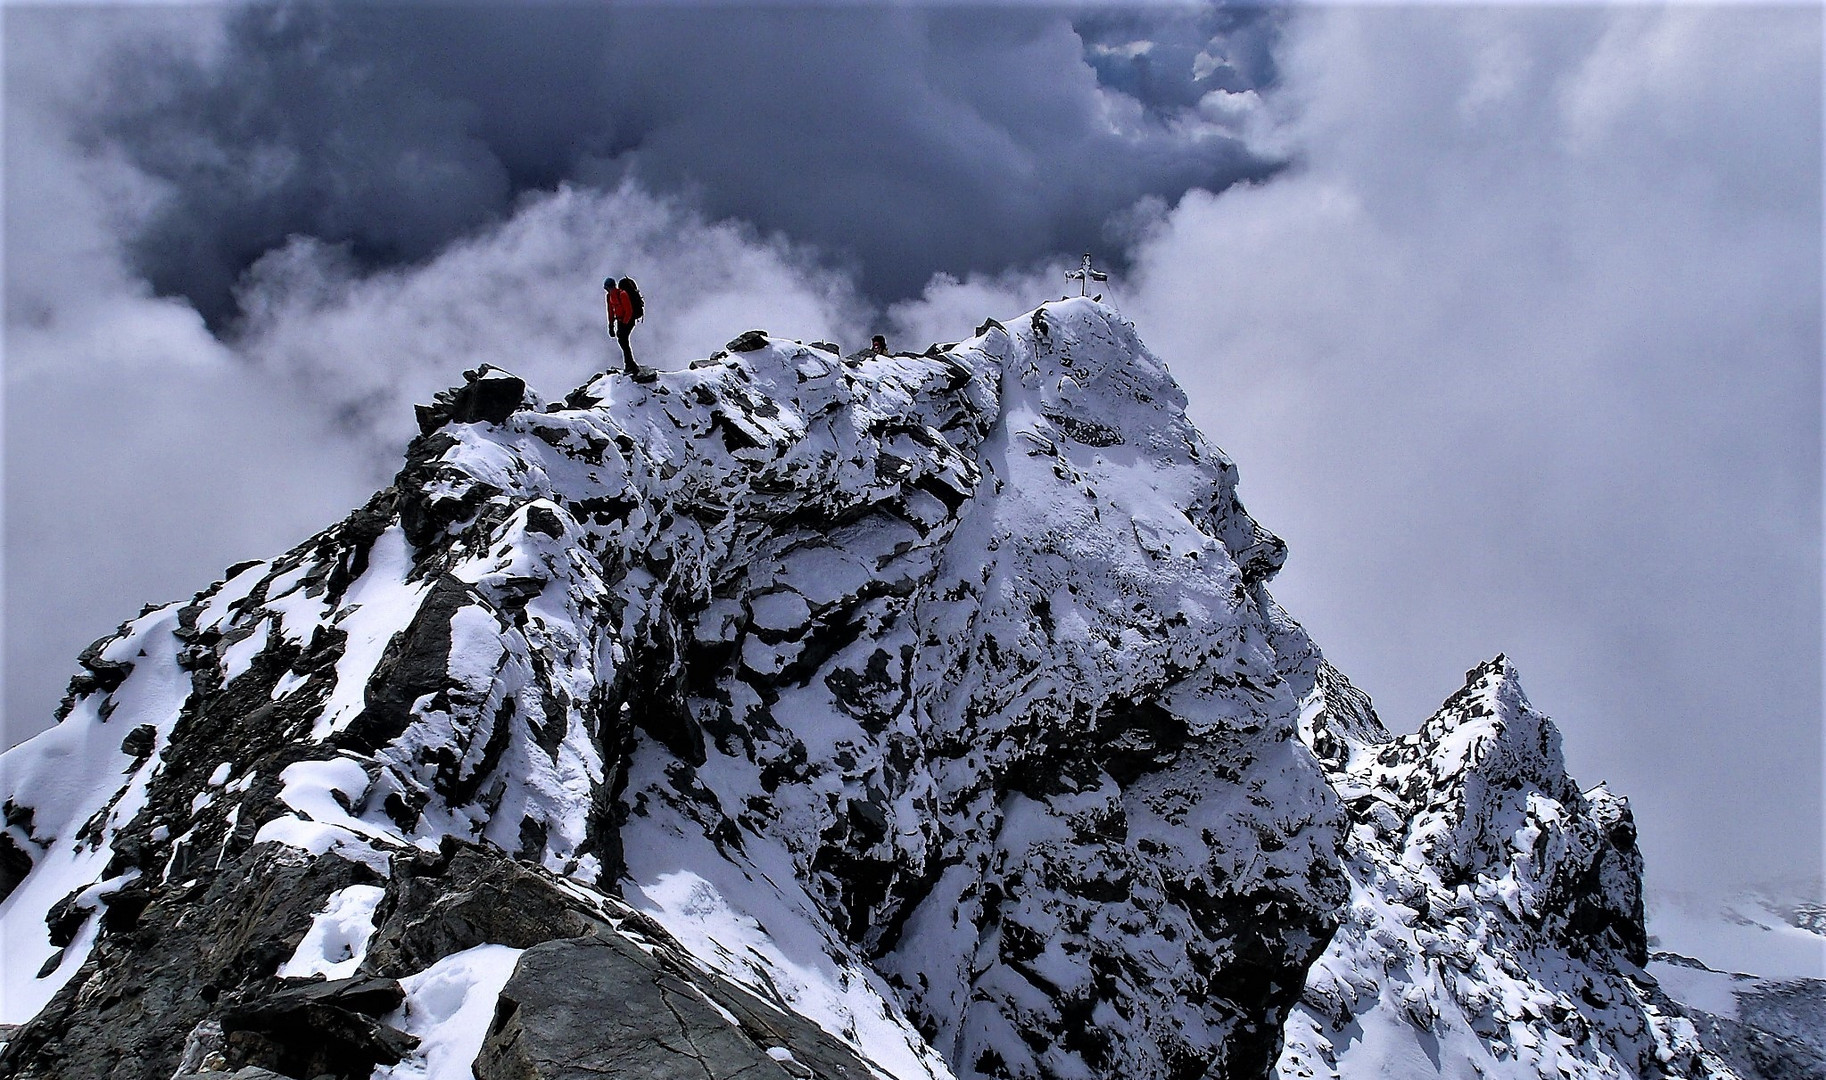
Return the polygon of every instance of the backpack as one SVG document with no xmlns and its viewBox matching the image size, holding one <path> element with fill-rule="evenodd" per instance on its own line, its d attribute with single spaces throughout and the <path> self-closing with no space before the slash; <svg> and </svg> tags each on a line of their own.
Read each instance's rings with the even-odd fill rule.
<svg viewBox="0 0 1826 1080">
<path fill-rule="evenodd" d="M 622 278 L 618 284 L 620 289 L 626 293 L 630 307 L 629 321 L 639 321 L 644 316 L 644 306 L 641 295 L 635 282 L 630 278 Z"/>
</svg>

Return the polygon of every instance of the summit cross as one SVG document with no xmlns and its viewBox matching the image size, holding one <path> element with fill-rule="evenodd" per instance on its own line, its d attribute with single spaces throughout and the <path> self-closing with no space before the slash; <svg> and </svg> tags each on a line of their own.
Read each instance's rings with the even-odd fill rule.
<svg viewBox="0 0 1826 1080">
<path fill-rule="evenodd" d="M 1090 281 L 1103 282 L 1107 280 L 1107 273 L 1092 269 L 1092 256 L 1088 252 L 1083 255 L 1083 263 L 1079 270 L 1067 272 L 1065 276 L 1070 280 L 1079 280 L 1081 288 L 1080 297 L 1086 295 Z"/>
</svg>

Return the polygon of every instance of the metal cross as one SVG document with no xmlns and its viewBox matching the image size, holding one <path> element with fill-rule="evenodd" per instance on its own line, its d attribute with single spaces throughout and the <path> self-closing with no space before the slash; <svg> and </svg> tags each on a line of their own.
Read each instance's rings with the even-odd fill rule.
<svg viewBox="0 0 1826 1080">
<path fill-rule="evenodd" d="M 1092 269 L 1092 256 L 1088 252 L 1083 255 L 1083 264 L 1079 270 L 1068 272 L 1064 275 L 1070 280 L 1079 280 L 1081 287 L 1080 296 L 1086 295 L 1090 281 L 1103 282 L 1107 280 L 1107 274 L 1103 272 Z"/>
</svg>

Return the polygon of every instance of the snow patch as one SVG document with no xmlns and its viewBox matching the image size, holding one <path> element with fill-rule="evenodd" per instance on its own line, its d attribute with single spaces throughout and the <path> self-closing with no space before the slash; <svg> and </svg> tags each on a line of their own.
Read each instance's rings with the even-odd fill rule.
<svg viewBox="0 0 1826 1080">
<path fill-rule="evenodd" d="M 355 885 L 338 890 L 328 898 L 324 910 L 313 916 L 313 922 L 291 957 L 276 972 L 281 978 L 304 978 L 320 975 L 329 980 L 352 977 L 364 956 L 375 929 L 373 915 L 385 892 L 384 888 L 372 885 Z"/>
<path fill-rule="evenodd" d="M 251 668 L 253 661 L 268 646 L 268 636 L 265 631 L 267 623 L 263 621 L 255 625 L 252 632 L 224 650 L 221 659 L 223 684 L 231 683 Z"/>
<path fill-rule="evenodd" d="M 1750 973 L 1767 978 L 1826 978 L 1826 937 L 1794 925 L 1770 904 L 1755 897 L 1738 897 L 1726 902 L 1673 893 L 1650 896 L 1647 923 L 1657 949 L 1697 958 L 1715 970 Z"/>
<path fill-rule="evenodd" d="M 718 971 L 759 964 L 761 986 L 751 979 L 735 978 L 766 996 L 777 996 L 788 1008 L 860 1050 L 871 1063 L 898 1080 L 951 1080 L 951 1075 L 934 1055 L 918 1053 L 925 1044 L 903 1019 L 898 1018 L 864 971 L 832 963 L 832 958 L 820 952 L 816 961 L 805 962 L 789 958 L 759 920 L 732 908 L 714 884 L 688 870 L 678 870 L 629 891 L 649 901 L 643 910 L 668 930 L 691 953 Z M 774 925 L 784 927 L 798 920 L 784 911 Z"/>
<path fill-rule="evenodd" d="M 513 974 L 523 950 L 488 943 L 445 957 L 422 972 L 400 980 L 406 996 L 401 1007 L 382 1021 L 421 1040 L 412 1053 L 396 1065 L 376 1067 L 370 1080 L 473 1080 L 472 1066 L 486 1036 L 500 992 Z"/>
<path fill-rule="evenodd" d="M 344 653 L 336 665 L 336 685 L 313 728 L 312 737 L 320 741 L 346 726 L 363 708 L 366 684 L 394 635 L 408 625 L 430 586 L 428 581 L 407 582 L 411 562 L 410 549 L 402 527 L 395 525 L 382 532 L 371 545 L 367 570 L 350 587 L 344 598 L 344 610 L 337 627 L 345 633 Z"/>
<path fill-rule="evenodd" d="M 188 674 L 177 664 L 177 642 L 172 633 L 181 605 L 167 605 L 132 620 L 101 652 L 106 661 L 134 663 L 133 671 L 111 694 L 91 694 L 79 699 L 64 721 L 0 756 L 0 793 L 34 811 L 36 831 L 48 841 L 27 877 L 0 906 L 0 1023 L 22 1023 L 35 1015 L 78 970 L 94 942 L 96 920 L 91 919 L 63 950 L 51 944 L 45 920 L 48 909 L 70 894 L 95 887 L 112 856 L 112 835 L 145 806 L 147 785 L 161 765 L 160 756 L 192 688 Z M 107 722 L 100 713 L 104 700 L 111 700 L 115 712 L 151 726 L 156 731 L 151 753 L 137 766 L 120 745 L 130 725 Z M 105 811 L 100 841 L 77 840 L 78 831 Z M 57 962 L 40 978 L 54 957 Z"/>
<path fill-rule="evenodd" d="M 282 816 L 264 823 L 256 835 L 255 842 L 280 842 L 320 855 L 331 850 L 347 859 L 362 863 L 385 875 L 390 857 L 384 849 L 401 846 L 401 840 L 388 828 L 359 819 L 350 810 L 359 803 L 369 783 L 363 764 L 345 756 L 331 759 L 295 762 L 282 772 L 280 801 L 296 812 L 296 816 Z"/>
<path fill-rule="evenodd" d="M 810 618 L 810 609 L 804 597 L 790 590 L 781 590 L 755 597 L 750 603 L 753 625 L 759 628 L 778 631 L 792 630 L 803 626 Z"/>
</svg>

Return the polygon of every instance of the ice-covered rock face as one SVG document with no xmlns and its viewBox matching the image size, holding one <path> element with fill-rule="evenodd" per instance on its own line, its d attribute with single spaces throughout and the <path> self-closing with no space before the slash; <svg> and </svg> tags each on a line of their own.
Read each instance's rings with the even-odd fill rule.
<svg viewBox="0 0 1826 1080">
<path fill-rule="evenodd" d="M 1045 308 L 1010 331 L 996 328 L 945 356 L 866 361 L 894 408 L 846 406 L 818 383 L 831 360 L 790 346 L 743 358 L 794 439 L 789 450 L 735 448 L 764 479 L 743 479 L 716 497 L 737 502 L 765 493 L 769 526 L 726 542 L 690 524 L 689 561 L 712 577 L 696 590 L 709 604 L 654 637 L 687 642 L 688 712 L 640 727 L 625 799 L 629 893 L 678 933 L 692 933 L 702 907 L 757 916 L 778 942 L 786 925 L 812 936 L 800 953 L 851 952 L 885 975 L 926 1043 L 963 1073 L 1026 1076 L 1201 1073 L 1217 1061 L 1265 1061 L 1274 1040 L 1260 1020 L 1297 991 L 1298 971 L 1285 963 L 1322 942 L 1336 892 L 1331 867 L 1338 817 L 1320 776 L 1292 739 L 1305 641 L 1259 590 L 1281 551 L 1235 504 L 1233 468 L 1185 422 L 1177 389 L 1124 325 L 1088 303 Z M 790 956 L 750 962 L 735 939 L 706 942 L 706 956 L 727 947 L 737 980 L 801 982 L 804 1006 L 843 1022 L 868 1008 Z"/>
<path fill-rule="evenodd" d="M 1243 1077 L 1267 1073 L 1308 963 L 1325 947 L 1344 897 L 1342 807 L 1295 731 L 1320 674 L 1318 653 L 1264 591 L 1285 550 L 1237 504 L 1234 466 L 1188 424 L 1178 388 L 1122 319 L 1091 301 L 1069 301 L 925 356 L 851 357 L 764 337 L 647 385 L 605 376 L 548 406 L 507 373 L 484 370 L 425 410 L 399 481 L 346 520 L 278 559 L 239 567 L 192 602 L 152 609 L 86 654 L 61 725 L 3 757 L 5 1022 L 39 1016 L 4 1053 L 18 1075 L 106 1075 L 100 1051 L 132 1038 L 149 1076 L 210 1064 L 409 1070 L 468 1053 L 478 1070 L 527 1068 L 557 1052 L 539 1034 L 564 994 L 511 951 L 590 933 L 621 951 L 587 953 L 605 973 L 644 954 L 706 1001 L 752 1045 L 739 1060 L 799 1075 L 869 1068 L 894 1077 Z M 551 891 L 538 918 L 498 923 L 475 891 L 503 876 Z M 482 1048 L 439 1033 L 420 998 L 465 1018 L 503 994 Z M 322 1001 L 273 990 L 277 970 L 359 975 Z M 332 1016 L 343 1044 L 292 1046 L 279 1017 Z M 775 1033 L 764 1002 L 824 1032 Z M 418 909 L 461 901 L 467 914 L 425 922 Z"/>
<path fill-rule="evenodd" d="M 1530 705 L 1508 660 L 1502 656 L 1467 673 L 1467 682 L 1417 732 L 1378 748 L 1351 774 L 1371 799 L 1395 810 L 1401 827 L 1377 838 L 1399 849 L 1405 863 L 1434 867 L 1446 888 L 1494 881 L 1491 899 L 1568 948 L 1614 950 L 1639 966 L 1648 959 L 1640 883 L 1642 866 L 1628 804 L 1601 785 L 1582 794 L 1566 772 L 1559 733 L 1550 720 Z M 1368 807 L 1373 824 L 1389 820 Z"/>
<path fill-rule="evenodd" d="M 1527 701 L 1511 663 L 1500 656 L 1467 673 L 1466 684 L 1412 735 L 1391 738 L 1359 692 L 1326 664 L 1300 726 L 1303 736 L 1323 760 L 1351 815 L 1345 862 L 1353 890 L 1342 925 L 1307 980 L 1302 1000 L 1290 1018 L 1276 1075 L 1283 1080 L 1377 1076 L 1523 1078 L 1731 1077 L 1737 1074 L 1703 1044 L 1692 1022 L 1640 966 L 1647 961 L 1641 892 L 1641 860 L 1627 803 L 1601 786 L 1581 793 L 1566 773 L 1557 728 Z"/>
</svg>

